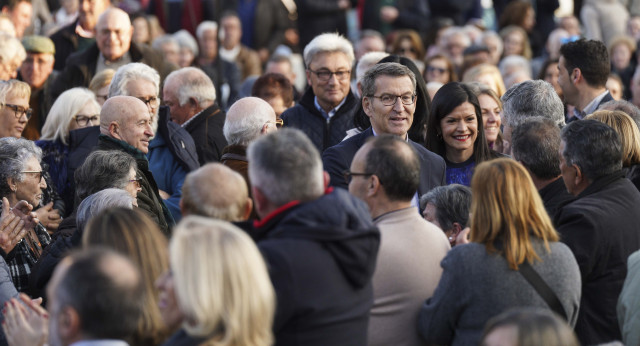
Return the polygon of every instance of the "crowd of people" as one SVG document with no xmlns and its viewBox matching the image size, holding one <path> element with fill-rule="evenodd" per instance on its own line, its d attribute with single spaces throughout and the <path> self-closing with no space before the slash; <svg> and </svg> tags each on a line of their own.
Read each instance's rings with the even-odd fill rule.
<svg viewBox="0 0 640 346">
<path fill-rule="evenodd" d="M 574 15 L 554 16 L 559 1 L 495 0 L 490 8 L 483 1 L 269 0 L 0 0 L 0 304 L 0 345 L 467 345 L 510 346 L 640 344 L 640 71 L 636 51 L 640 36 L 640 1 L 575 1 Z"/>
</svg>

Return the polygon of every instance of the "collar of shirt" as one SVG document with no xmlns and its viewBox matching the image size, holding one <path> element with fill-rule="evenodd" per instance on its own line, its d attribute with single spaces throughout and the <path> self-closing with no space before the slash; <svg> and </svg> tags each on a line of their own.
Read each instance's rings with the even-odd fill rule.
<svg viewBox="0 0 640 346">
<path fill-rule="evenodd" d="M 377 136 L 377 134 L 374 128 L 372 127 L 371 127 L 373 135 L 373 136 Z M 405 136 L 405 140 L 408 144 L 409 141 L 408 134 L 406 134 Z"/>
<path fill-rule="evenodd" d="M 185 127 L 202 113 L 205 110 L 203 110 L 199 112 L 195 115 L 186 121 L 181 125 L 183 128 Z"/>
<path fill-rule="evenodd" d="M 327 119 L 329 119 L 333 117 L 340 108 L 346 101 L 347 96 L 343 99 L 341 103 L 327 113 L 324 110 L 319 104 L 318 101 L 317 96 L 314 96 L 314 104 L 317 110 L 319 110 L 323 116 Z"/>
<path fill-rule="evenodd" d="M 82 27 L 78 21 L 78 23 L 75 29 L 75 33 L 80 36 L 84 38 L 95 38 L 95 34 L 93 31 L 87 30 L 86 30 L 83 28 Z"/>
<path fill-rule="evenodd" d="M 578 117 L 579 119 L 583 119 L 585 116 L 590 114 L 594 112 L 602 99 L 607 95 L 608 91 L 609 90 L 605 90 L 605 91 L 596 97 L 586 106 L 584 108 L 581 112 L 577 110 L 577 107 L 574 111 L 574 115 Z"/>
<path fill-rule="evenodd" d="M 110 61 L 106 60 L 102 54 L 99 54 L 96 69 L 96 74 L 107 68 L 110 69 L 116 70 L 120 67 L 132 62 L 131 57 L 129 52 L 126 52 L 122 57 L 114 61 Z"/>
<path fill-rule="evenodd" d="M 219 53 L 221 58 L 230 62 L 235 62 L 236 59 L 239 53 L 241 48 L 241 44 L 238 44 L 235 48 L 228 50 L 222 47 L 220 48 Z"/>
</svg>

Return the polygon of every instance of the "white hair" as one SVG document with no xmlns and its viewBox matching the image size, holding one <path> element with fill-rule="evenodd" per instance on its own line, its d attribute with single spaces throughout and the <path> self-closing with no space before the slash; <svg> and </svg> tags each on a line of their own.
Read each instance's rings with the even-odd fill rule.
<svg viewBox="0 0 640 346">
<path fill-rule="evenodd" d="M 249 97 L 236 101 L 227 112 L 227 116 L 223 128 L 224 135 L 229 145 L 241 145 L 246 146 L 260 136 L 263 127 L 265 123 L 273 119 L 274 113 L 270 105 L 266 101 L 252 96 L 251 99 L 256 99 L 251 104 L 247 103 L 243 104 L 243 100 L 248 101 Z"/>
<path fill-rule="evenodd" d="M 503 79 L 507 79 L 510 75 L 516 72 L 522 71 L 527 73 L 530 78 L 532 74 L 530 63 L 528 59 L 522 56 L 518 55 L 512 55 L 504 58 L 500 61 L 499 65 L 499 69 Z"/>
<path fill-rule="evenodd" d="M 368 52 L 361 57 L 357 64 L 356 69 L 356 81 L 360 81 L 366 72 L 370 68 L 381 60 L 390 55 L 385 52 Z"/>
<path fill-rule="evenodd" d="M 180 45 L 178 41 L 174 36 L 174 35 L 169 34 L 165 34 L 154 39 L 152 43 L 152 47 L 153 49 L 158 51 L 162 51 L 162 47 L 166 44 L 170 44 L 175 45 L 176 48 L 180 48 Z"/>
<path fill-rule="evenodd" d="M 210 102 L 215 102 L 216 98 L 216 91 L 213 83 L 211 80 L 201 69 L 193 67 L 185 67 L 172 72 L 165 78 L 165 86 L 171 84 L 175 78 L 180 83 L 177 92 L 176 92 L 180 106 L 186 105 L 190 98 L 194 98 L 198 103 L 200 105 Z"/>
<path fill-rule="evenodd" d="M 96 114 L 100 113 L 100 106 L 96 100 L 94 93 L 85 88 L 77 87 L 65 91 L 54 102 L 47 116 L 44 124 L 42 128 L 42 134 L 40 139 L 53 141 L 59 139 L 63 144 L 68 145 L 69 128 L 74 118 L 85 105 L 89 102 L 97 110 Z M 84 114 L 88 116 L 93 114 Z"/>
<path fill-rule="evenodd" d="M 476 42 L 477 45 L 482 45 L 486 46 L 486 40 L 489 39 L 494 39 L 496 43 L 499 55 L 501 56 L 504 48 L 502 39 L 499 35 L 499 34 L 494 31 L 490 30 L 486 30 L 488 31 L 483 32 L 478 38 Z"/>
<path fill-rule="evenodd" d="M 454 26 L 443 30 L 441 37 L 442 37 L 442 43 L 445 47 L 448 42 L 449 38 L 453 37 L 454 36 L 459 36 L 463 38 L 463 44 L 467 47 L 471 45 L 471 40 L 467 34 L 466 30 L 462 27 L 458 27 Z"/>
<path fill-rule="evenodd" d="M 9 33 L 0 32 L 0 47 L 3 47 L 0 50 L 0 64 L 8 64 L 13 62 L 17 62 L 16 66 L 20 66 L 25 59 L 27 55 L 25 50 L 20 41 L 16 38 L 8 34 Z"/>
<path fill-rule="evenodd" d="M 198 26 L 196 30 L 196 35 L 199 40 L 201 39 L 204 34 L 204 32 L 208 30 L 212 30 L 217 32 L 218 28 L 218 24 L 214 21 L 202 21 Z"/>
<path fill-rule="evenodd" d="M 192 51 L 194 56 L 199 56 L 199 51 L 198 44 L 196 40 L 191 33 L 186 30 L 182 29 L 173 34 L 173 37 L 177 42 L 180 48 L 186 48 Z"/>
<path fill-rule="evenodd" d="M 353 47 L 351 43 L 342 35 L 335 33 L 326 33 L 316 36 L 304 49 L 304 61 L 307 68 L 315 56 L 320 53 L 331 52 L 340 52 L 345 54 L 351 65 L 353 65 L 355 58 Z"/>
<path fill-rule="evenodd" d="M 143 63 L 130 63 L 118 68 L 111 81 L 108 97 L 119 96 L 119 95 L 130 96 L 126 89 L 128 82 L 142 79 L 153 83 L 155 90 L 155 96 L 159 95 L 160 76 L 156 70 L 149 66 Z"/>
</svg>

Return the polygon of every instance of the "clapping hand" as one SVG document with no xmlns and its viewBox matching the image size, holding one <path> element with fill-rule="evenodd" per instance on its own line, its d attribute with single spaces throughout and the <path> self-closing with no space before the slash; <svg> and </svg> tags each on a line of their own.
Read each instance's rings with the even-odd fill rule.
<svg viewBox="0 0 640 346">
<path fill-rule="evenodd" d="M 5 307 L 3 311 L 4 319 L 2 326 L 9 345 L 31 345 L 39 346 L 47 344 L 48 334 L 48 324 L 49 316 L 46 310 L 40 306 L 41 299 L 32 300 L 27 294 L 21 293 L 20 298 L 21 302 L 14 298 L 5 303 Z"/>
</svg>

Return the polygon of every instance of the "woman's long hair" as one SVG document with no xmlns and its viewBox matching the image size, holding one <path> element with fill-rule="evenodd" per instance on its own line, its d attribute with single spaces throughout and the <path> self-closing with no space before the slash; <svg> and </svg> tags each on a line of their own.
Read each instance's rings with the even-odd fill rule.
<svg viewBox="0 0 640 346">
<path fill-rule="evenodd" d="M 525 168 L 520 163 L 508 158 L 501 158 L 482 163 L 477 166 L 472 181 L 471 227 L 470 240 L 474 242 L 484 244 L 488 252 L 501 252 L 505 257 L 510 268 L 517 270 L 519 265 L 526 260 L 530 263 L 540 258 L 533 248 L 532 240 L 537 239 L 542 241 L 547 251 L 550 251 L 549 243 L 558 241 L 559 237 L 545 209 L 538 192 Z M 495 246 L 496 242 L 501 243 L 503 249 L 499 250 Z"/>
</svg>

